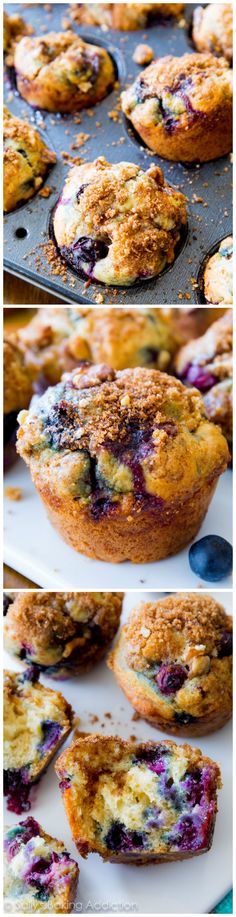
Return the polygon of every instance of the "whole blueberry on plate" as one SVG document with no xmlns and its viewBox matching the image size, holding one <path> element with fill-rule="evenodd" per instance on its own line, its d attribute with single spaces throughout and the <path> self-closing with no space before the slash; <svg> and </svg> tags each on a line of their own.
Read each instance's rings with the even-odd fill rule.
<svg viewBox="0 0 236 917">
<path fill-rule="evenodd" d="M 232 546 L 227 540 L 217 535 L 207 535 L 196 542 L 192 545 L 189 551 L 189 561 L 192 571 L 203 579 L 212 582 L 221 580 L 232 571 Z"/>
</svg>

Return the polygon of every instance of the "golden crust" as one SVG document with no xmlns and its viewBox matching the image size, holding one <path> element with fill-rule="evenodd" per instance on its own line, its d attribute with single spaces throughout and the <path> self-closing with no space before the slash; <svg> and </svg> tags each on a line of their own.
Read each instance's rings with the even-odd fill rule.
<svg viewBox="0 0 236 917">
<path fill-rule="evenodd" d="M 141 790 L 141 808 L 134 827 L 139 830 L 143 828 L 143 818 L 142 805 L 145 809 L 145 790 L 148 794 L 148 785 L 146 781 L 142 787 L 143 774 L 138 777 L 139 782 L 134 797 L 130 799 L 129 787 L 133 782 L 133 761 L 140 756 L 150 754 L 157 749 L 165 753 L 171 752 L 176 760 L 177 769 L 182 773 L 195 768 L 207 767 L 211 768 L 213 795 L 216 799 L 216 788 L 221 786 L 220 770 L 217 764 L 204 756 L 199 749 L 186 745 L 178 746 L 170 740 L 134 744 L 130 741 L 126 741 L 117 736 L 104 736 L 97 734 L 78 740 L 62 753 L 57 760 L 55 767 L 59 780 L 66 812 L 74 840 L 81 855 L 86 858 L 89 852 L 97 852 L 105 859 L 114 862 L 131 862 L 135 865 L 151 862 L 180 859 L 190 853 L 180 853 L 172 847 L 167 849 L 161 838 L 156 836 L 151 850 L 136 849 L 135 853 L 123 852 L 111 848 L 104 835 L 111 822 L 116 823 L 117 811 L 122 813 L 120 821 L 124 812 L 128 822 L 132 817 L 129 805 L 137 806 Z"/>
<path fill-rule="evenodd" d="M 108 284 L 131 285 L 138 279 L 154 277 L 175 260 L 176 246 L 187 223 L 186 199 L 183 194 L 166 184 L 161 169 L 153 164 L 146 172 L 133 163 L 123 162 L 112 164 L 108 163 L 103 156 L 93 162 L 74 167 L 70 172 L 54 213 L 53 225 L 56 241 L 62 255 L 75 269 L 92 279 Z M 84 239 L 86 244 L 85 257 L 84 256 Z"/>
<path fill-rule="evenodd" d="M 19 415 L 18 451 L 30 467 L 32 478 L 62 536 L 78 550 L 103 559 L 154 560 L 175 553 L 196 533 L 204 516 L 220 473 L 225 469 L 228 458 L 227 444 L 218 428 L 206 421 L 201 397 L 194 388 L 189 390 L 177 380 L 156 370 L 136 369 L 116 372 L 104 364 L 97 366 L 87 365 L 78 367 L 71 375 L 65 376 L 59 386 L 49 390 L 30 410 Z"/>
<path fill-rule="evenodd" d="M 93 105 L 105 97 L 114 84 L 115 78 L 115 73 L 112 60 L 106 50 L 100 47 L 86 43 L 77 35 L 71 31 L 59 33 L 53 32 L 35 38 L 23 38 L 17 46 L 15 51 L 14 62 L 18 90 L 23 98 L 34 107 L 39 107 L 52 112 L 73 112 Z"/>
<path fill-rule="evenodd" d="M 56 163 L 56 154 L 47 148 L 37 131 L 29 124 L 10 114 L 8 110 L 4 105 L 4 117 L 3 121 L 4 137 L 4 211 L 8 212 L 15 209 L 17 205 L 30 198 L 38 191 L 42 184 L 50 165 Z"/>
<path fill-rule="evenodd" d="M 24 21 L 21 17 L 16 14 L 9 16 L 5 10 L 3 16 L 3 47 L 4 53 L 7 53 L 6 62 L 8 66 L 12 66 L 13 62 L 14 49 L 17 41 L 21 40 L 23 35 L 31 35 L 34 29 Z"/>
<path fill-rule="evenodd" d="M 193 12 L 193 20 L 192 39 L 198 51 L 203 52 L 209 51 L 218 55 L 222 54 L 231 64 L 233 52 L 233 4 L 211 3 L 205 7 L 197 7 Z"/>
<path fill-rule="evenodd" d="M 167 159 L 179 161 L 207 161 L 224 155 L 231 150 L 232 138 L 232 74 L 224 58 L 217 59 L 211 54 L 187 54 L 177 58 L 170 56 L 158 59 L 143 71 L 129 89 L 122 93 L 122 108 L 124 113 L 130 120 L 142 139 L 150 149 Z"/>
<path fill-rule="evenodd" d="M 169 320 L 162 316 L 159 309 L 133 309 L 123 308 L 101 309 L 77 308 L 72 309 L 64 308 L 41 308 L 27 326 L 6 336 L 4 346 L 4 413 L 28 407 L 34 383 L 39 377 L 49 384 L 56 384 L 60 379 L 63 372 L 69 371 L 77 365 L 80 360 L 90 360 L 95 363 L 104 362 L 116 369 L 120 369 L 142 365 L 154 366 L 165 371 L 170 363 L 180 341 L 174 330 L 171 329 Z"/>
<path fill-rule="evenodd" d="M 32 593 L 18 593 L 11 605 L 5 618 L 4 635 L 6 650 L 22 658 L 22 648 L 30 644 L 26 658 L 29 665 L 33 662 L 44 668 L 50 668 L 49 674 L 56 677 L 69 675 L 87 671 L 104 655 L 114 636 L 119 625 L 123 597 L 123 593 L 59 593 L 36 592 Z"/>
<path fill-rule="evenodd" d="M 121 634 L 108 662 L 124 692 L 138 713 L 158 728 L 177 735 L 203 735 L 222 727 L 232 714 L 232 655 L 222 655 L 221 641 L 224 634 L 232 635 L 232 618 L 225 613 L 223 606 L 214 601 L 209 595 L 185 593 L 173 595 L 154 603 L 141 603 L 131 614 L 128 624 L 122 628 Z M 183 680 L 170 692 L 162 690 L 159 673 L 173 665 L 183 671 Z"/>
<path fill-rule="evenodd" d="M 233 387 L 233 323 L 232 310 L 230 309 L 223 316 L 213 323 L 204 335 L 181 348 L 176 357 L 175 364 L 176 372 L 184 381 L 188 381 L 189 367 L 196 367 L 206 380 L 204 387 L 204 401 L 208 417 L 213 423 L 220 424 L 230 446 L 232 442 L 232 419 L 233 407 L 232 403 Z M 198 385 L 197 376 L 194 384 Z"/>
<path fill-rule="evenodd" d="M 140 4 L 130 3 L 126 4 L 118 3 L 92 4 L 87 3 L 79 4 L 74 3 L 70 5 L 70 15 L 76 22 L 80 24 L 99 25 L 116 30 L 127 31 L 131 31 L 141 29 L 147 26 L 152 19 L 173 16 L 178 17 L 184 8 L 184 3 L 144 3 Z"/>
</svg>

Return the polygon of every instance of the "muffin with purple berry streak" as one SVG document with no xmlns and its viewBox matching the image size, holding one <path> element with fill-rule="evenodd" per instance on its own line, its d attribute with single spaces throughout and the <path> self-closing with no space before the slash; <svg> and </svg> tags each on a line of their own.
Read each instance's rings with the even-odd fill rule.
<svg viewBox="0 0 236 917">
<path fill-rule="evenodd" d="M 56 244 L 64 260 L 79 274 L 89 279 L 109 285 L 131 285 L 138 280 L 147 280 L 158 275 L 173 262 L 176 256 L 176 246 L 183 238 L 187 222 L 186 197 L 166 183 L 161 169 L 154 164 L 146 171 L 131 162 L 108 163 L 103 156 L 95 161 L 71 168 L 60 198 L 54 210 L 53 227 Z"/>
<path fill-rule="evenodd" d="M 26 411 L 19 414 L 18 451 L 29 467 L 33 481 L 44 503 L 51 522 L 67 543 L 76 550 L 98 559 L 115 562 L 126 560 L 139 563 L 158 560 L 181 550 L 197 533 L 207 510 L 220 475 L 227 468 L 228 456 L 227 443 L 219 428 L 207 420 L 201 395 L 194 389 L 190 390 L 179 381 L 158 370 L 140 368 L 115 371 L 105 364 L 93 365 L 84 363 L 70 374 L 65 374 L 60 384 L 50 389 Z"/>
<path fill-rule="evenodd" d="M 175 735 L 194 736 L 205 735 L 222 727 L 231 718 L 232 708 L 232 618 L 225 613 L 223 606 L 213 600 L 212 596 L 192 593 L 177 593 L 155 602 L 142 603 L 132 611 L 128 622 L 122 629 L 120 637 L 107 662 L 125 694 L 139 715 L 148 720 L 153 726 Z"/>
<path fill-rule="evenodd" d="M 73 721 L 73 712 L 71 707 L 60 693 L 47 688 L 38 683 L 38 671 L 37 666 L 32 666 L 24 674 L 6 671 L 4 677 L 4 793 L 7 797 L 7 806 L 9 810 L 19 814 L 31 808 L 30 793 L 33 784 L 37 783 L 53 757 L 72 729 Z"/>
<path fill-rule="evenodd" d="M 35 664 L 46 674 L 54 678 L 65 678 L 88 671 L 102 658 L 113 639 L 118 628 L 121 614 L 123 594 L 115 592 L 98 593 L 90 592 L 69 592 L 19 592 L 10 606 L 5 620 L 4 635 L 6 649 L 29 665 Z"/>
<path fill-rule="evenodd" d="M 221 785 L 220 770 L 217 764 L 189 745 L 177 745 L 172 741 L 133 743 L 114 736 L 95 735 L 75 741 L 56 761 L 56 772 L 72 834 L 79 853 L 85 858 L 89 853 L 96 852 L 105 860 L 136 865 L 167 862 L 185 859 L 205 852 L 211 848 L 217 807 L 217 790 Z"/>
<path fill-rule="evenodd" d="M 103 27 L 121 31 L 135 31 L 144 28 L 154 21 L 174 17 L 178 18 L 184 8 L 184 3 L 126 3 L 104 3 L 70 3 L 70 12 L 71 18 L 79 24 L 99 25 Z"/>
<path fill-rule="evenodd" d="M 177 355 L 175 362 L 175 369 L 178 376 L 186 385 L 194 386 L 200 390 L 203 396 L 207 415 L 211 421 L 221 426 L 222 430 L 228 441 L 230 451 L 232 446 L 233 407 L 232 403 L 233 389 L 233 319 L 231 308 L 221 318 L 214 322 L 203 336 L 181 348 Z"/>
<path fill-rule="evenodd" d="M 71 30 L 59 33 L 51 32 L 39 37 L 25 37 L 16 45 L 14 60 L 17 88 L 22 98 L 35 108 L 41 108 L 51 112 L 68 113 L 75 112 L 94 105 L 105 97 L 113 87 L 116 77 L 113 62 L 110 56 L 104 48 L 86 42 Z"/>
<path fill-rule="evenodd" d="M 226 60 L 215 58 L 213 54 L 188 53 L 180 57 L 167 56 L 156 60 L 140 74 L 132 85 L 122 93 L 122 110 L 146 145 L 165 159 L 177 161 L 198 161 L 203 162 L 215 159 L 230 152 L 232 145 L 232 73 Z"/>
<path fill-rule="evenodd" d="M 6 827 L 4 833 L 4 912 L 19 912 L 28 914 L 37 913 L 70 913 L 73 909 L 76 893 L 79 871 L 78 865 L 65 848 L 63 843 L 47 834 L 36 820 L 30 817 L 10 827 Z"/>
<path fill-rule="evenodd" d="M 218 56 L 223 55 L 231 64 L 233 53 L 233 4 L 211 3 L 204 8 L 202 6 L 196 7 L 193 11 L 193 18 L 192 37 L 194 44 L 198 51 L 203 52 L 212 52 Z"/>
</svg>

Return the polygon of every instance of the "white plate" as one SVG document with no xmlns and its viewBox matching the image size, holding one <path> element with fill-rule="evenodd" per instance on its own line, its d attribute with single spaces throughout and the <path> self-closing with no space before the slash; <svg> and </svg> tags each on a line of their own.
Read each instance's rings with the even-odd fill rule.
<svg viewBox="0 0 236 917">
<path fill-rule="evenodd" d="M 188 549 L 164 561 L 147 564 L 132 564 L 128 562 L 116 564 L 92 560 L 76 552 L 64 543 L 51 526 L 47 519 L 46 513 L 31 481 L 30 475 L 23 461 L 19 460 L 5 476 L 5 486 L 21 487 L 22 491 L 22 499 L 17 503 L 5 498 L 4 561 L 19 572 L 28 577 L 41 587 L 55 589 L 82 589 L 95 588 L 99 590 L 135 589 L 146 588 L 158 589 L 209 588 L 210 584 L 201 580 L 191 571 L 188 560 Z M 197 538 L 207 534 L 219 534 L 232 543 L 232 472 L 228 469 L 220 479 L 213 499 L 206 517 Z M 232 587 L 232 577 L 229 576 L 220 581 L 219 588 L 228 588 Z"/>
<path fill-rule="evenodd" d="M 86 861 L 79 858 L 72 841 L 52 763 L 36 790 L 37 796 L 31 812 L 45 830 L 63 840 L 71 855 L 79 859 L 80 879 L 75 913 L 104 912 L 166 914 L 194 914 L 209 913 L 218 901 L 222 899 L 231 886 L 232 838 L 231 818 L 232 808 L 232 762 L 231 729 L 230 724 L 208 737 L 189 741 L 191 745 L 199 745 L 203 752 L 219 762 L 222 771 L 223 787 L 219 794 L 219 807 L 212 849 L 209 853 L 184 862 L 136 868 L 132 866 L 116 865 L 102 862 L 98 855 L 90 855 Z M 61 683 L 42 676 L 42 681 L 46 686 L 61 689 L 66 698 L 80 718 L 79 728 L 84 731 L 118 734 L 126 738 L 134 733 L 139 740 L 158 739 L 163 738 L 163 734 L 142 721 L 132 721 L 132 709 L 117 685 L 112 674 L 103 662 L 88 675 Z M 230 593 L 210 593 L 222 602 L 228 612 L 232 614 L 232 599 Z M 125 597 L 123 619 L 137 600 L 137 595 L 130 593 Z M 15 671 L 20 668 L 11 657 L 5 654 L 5 665 Z M 18 817 L 8 812 L 5 820 L 10 826 L 25 816 Z M 97 724 L 91 725 L 91 713 L 99 717 Z M 139 600 L 147 599 L 147 594 L 139 593 Z M 112 713 L 112 720 L 105 716 L 106 712 Z"/>
</svg>

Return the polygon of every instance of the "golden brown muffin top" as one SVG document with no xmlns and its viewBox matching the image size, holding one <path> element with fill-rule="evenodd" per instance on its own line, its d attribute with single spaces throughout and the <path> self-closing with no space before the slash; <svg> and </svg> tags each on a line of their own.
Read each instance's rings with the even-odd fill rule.
<svg viewBox="0 0 236 917">
<path fill-rule="evenodd" d="M 192 655 L 201 656 L 210 656 L 217 658 L 223 632 L 232 633 L 232 618 L 226 614 L 224 608 L 210 596 L 206 594 L 190 593 L 178 593 L 152 603 L 142 603 L 132 612 L 128 623 L 125 627 L 125 636 L 127 643 L 127 652 L 126 657 L 133 668 L 140 668 L 145 667 L 147 663 L 155 660 L 184 661 L 189 661 Z"/>
<path fill-rule="evenodd" d="M 211 3 L 204 8 L 200 6 L 193 11 L 193 24 L 192 37 L 195 45 L 199 51 L 212 51 L 217 54 L 223 54 L 229 62 L 231 61 L 233 52 L 233 4 Z"/>
<path fill-rule="evenodd" d="M 70 374 L 66 374 L 59 385 L 49 389 L 28 411 L 19 415 L 18 450 L 26 462 L 46 475 L 50 463 L 50 478 L 52 484 L 54 468 L 58 489 L 63 486 L 62 477 L 68 460 L 67 477 L 71 472 L 73 461 L 77 487 L 83 483 L 83 495 L 90 496 L 94 488 L 93 476 L 96 476 L 97 486 L 102 482 L 117 494 L 134 493 L 175 500 L 184 492 L 195 492 L 201 481 L 224 469 L 228 458 L 227 444 L 219 429 L 206 420 L 203 402 L 196 389 L 188 389 L 177 380 L 157 370 L 138 368 L 116 372 L 104 364 L 96 366 L 84 363 Z"/>
<path fill-rule="evenodd" d="M 83 651 L 83 646 L 86 642 L 86 625 L 95 625 L 101 628 L 104 642 L 108 639 L 115 626 L 118 626 L 121 608 L 122 593 L 113 592 L 101 593 L 75 593 L 35 592 L 33 593 L 18 593 L 13 602 L 9 607 L 5 620 L 5 636 L 10 649 L 17 641 L 21 646 L 25 642 L 31 645 L 34 651 L 41 651 L 54 650 L 55 660 L 69 657 L 76 647 L 76 637 L 78 637 L 77 645 Z M 47 661 L 45 656 L 45 665 Z"/>
<path fill-rule="evenodd" d="M 134 84 L 122 94 L 122 104 L 124 112 L 130 114 L 135 105 L 152 99 L 156 101 L 158 111 L 159 101 L 169 115 L 179 118 L 187 121 L 196 113 L 199 117 L 199 112 L 211 113 L 227 99 L 232 97 L 232 73 L 227 62 L 223 57 L 218 59 L 211 53 L 186 53 L 180 57 L 168 56 L 157 59 L 139 74 Z"/>
</svg>

